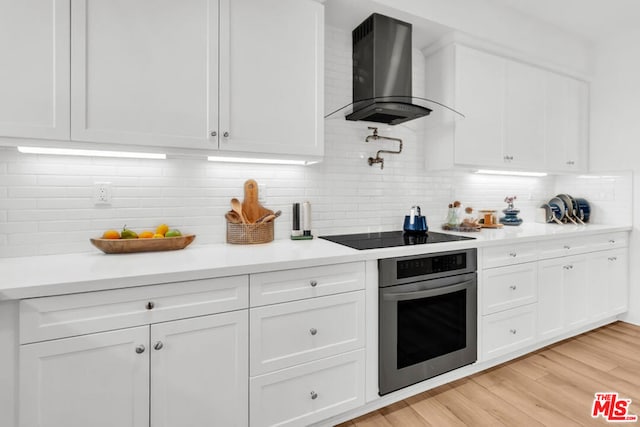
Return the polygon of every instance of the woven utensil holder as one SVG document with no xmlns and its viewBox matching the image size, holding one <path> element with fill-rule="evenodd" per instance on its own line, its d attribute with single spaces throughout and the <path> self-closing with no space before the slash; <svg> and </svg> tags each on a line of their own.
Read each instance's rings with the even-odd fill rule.
<svg viewBox="0 0 640 427">
<path fill-rule="evenodd" d="M 239 224 L 227 222 L 227 232 L 226 237 L 227 243 L 236 244 L 254 244 L 267 243 L 274 240 L 274 222 L 272 221 L 253 224 Z"/>
</svg>

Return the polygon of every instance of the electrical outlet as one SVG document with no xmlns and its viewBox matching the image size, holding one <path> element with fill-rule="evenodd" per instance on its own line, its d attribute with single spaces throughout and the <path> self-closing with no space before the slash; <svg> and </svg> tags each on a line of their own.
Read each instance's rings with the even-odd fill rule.
<svg viewBox="0 0 640 427">
<path fill-rule="evenodd" d="M 95 182 L 94 185 L 93 200 L 95 205 L 102 205 L 111 203 L 112 193 L 112 187 L 110 182 Z"/>
</svg>

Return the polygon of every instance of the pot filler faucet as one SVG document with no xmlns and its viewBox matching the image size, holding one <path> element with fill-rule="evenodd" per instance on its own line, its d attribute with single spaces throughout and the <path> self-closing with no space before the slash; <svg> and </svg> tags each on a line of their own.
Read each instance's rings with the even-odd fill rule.
<svg viewBox="0 0 640 427">
<path fill-rule="evenodd" d="M 399 154 L 403 151 L 402 150 L 403 144 L 401 139 L 397 138 L 381 136 L 378 135 L 378 127 L 369 127 L 367 128 L 373 130 L 373 134 L 366 137 L 365 142 L 375 141 L 380 140 L 386 140 L 395 141 L 399 142 L 399 147 L 397 151 L 383 150 L 378 150 L 375 158 L 369 157 L 368 159 L 368 163 L 371 167 L 374 164 L 380 163 L 381 171 L 384 167 L 384 159 L 380 157 L 380 153 Z"/>
</svg>

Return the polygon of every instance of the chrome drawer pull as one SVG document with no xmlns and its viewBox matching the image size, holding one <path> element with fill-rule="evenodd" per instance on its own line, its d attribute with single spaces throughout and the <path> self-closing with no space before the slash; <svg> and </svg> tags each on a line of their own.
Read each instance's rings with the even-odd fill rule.
<svg viewBox="0 0 640 427">
<path fill-rule="evenodd" d="M 213 137 L 217 136 L 217 132 L 215 131 L 213 131 L 209 134 Z"/>
<path fill-rule="evenodd" d="M 317 399 L 318 395 L 315 391 L 311 391 L 310 396 L 312 400 L 313 400 Z"/>
<path fill-rule="evenodd" d="M 567 245 L 564 245 L 564 249 L 569 250 L 571 249 L 571 246 Z"/>
<path fill-rule="evenodd" d="M 318 284 L 319 283 L 315 280 L 311 280 L 310 282 L 310 286 L 312 287 L 316 287 Z"/>
<path fill-rule="evenodd" d="M 563 266 L 564 269 L 567 270 L 573 269 L 573 265 L 567 265 Z"/>
<path fill-rule="evenodd" d="M 143 345 L 138 345 L 135 349 L 136 353 L 140 354 L 144 353 L 145 349 L 145 346 Z"/>
<path fill-rule="evenodd" d="M 510 333 L 515 335 L 517 332 L 517 330 L 515 329 L 510 329 Z"/>
<path fill-rule="evenodd" d="M 310 334 L 315 336 L 317 333 L 318 332 L 316 328 L 311 328 L 310 330 Z"/>
<path fill-rule="evenodd" d="M 617 257 L 609 257 L 608 260 L 611 261 L 616 261 L 617 259 Z"/>
<path fill-rule="evenodd" d="M 154 349 L 157 350 L 159 350 L 163 348 L 163 343 L 160 341 L 159 341 L 154 345 Z"/>
<path fill-rule="evenodd" d="M 150 301 L 146 304 L 146 309 L 148 310 L 152 310 L 155 306 L 154 302 Z"/>
<path fill-rule="evenodd" d="M 509 289 L 510 288 L 512 290 L 516 290 L 517 288 L 517 286 L 515 285 L 510 285 Z"/>
<path fill-rule="evenodd" d="M 611 244 L 615 244 L 616 242 L 616 241 L 612 239 L 613 240 L 609 240 L 610 245 Z"/>
<path fill-rule="evenodd" d="M 223 135 L 226 139 L 227 138 L 230 136 L 230 133 L 228 132 L 224 132 Z"/>
<path fill-rule="evenodd" d="M 509 256 L 513 257 L 517 257 L 517 253 L 513 252 L 512 252 L 508 254 L 510 255 Z"/>
</svg>

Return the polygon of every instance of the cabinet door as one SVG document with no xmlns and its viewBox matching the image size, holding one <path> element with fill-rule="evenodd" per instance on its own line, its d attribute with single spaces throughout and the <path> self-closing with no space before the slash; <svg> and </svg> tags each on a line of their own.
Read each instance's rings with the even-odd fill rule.
<svg viewBox="0 0 640 427">
<path fill-rule="evenodd" d="M 220 83 L 220 146 L 221 150 L 262 153 L 317 155 L 323 155 L 323 131 L 324 5 L 312 0 L 221 0 L 220 65 L 221 78 Z"/>
<path fill-rule="evenodd" d="M 588 130 L 588 87 L 586 83 L 554 73 L 547 73 L 546 84 L 546 122 L 545 141 L 546 161 L 547 169 L 553 171 L 568 172 L 578 172 L 586 170 Z"/>
<path fill-rule="evenodd" d="M 589 255 L 588 270 L 588 282 L 589 316 L 591 320 L 599 320 L 626 311 L 628 302 L 628 261 L 626 248 L 617 250 L 598 252 Z"/>
<path fill-rule="evenodd" d="M 554 337 L 558 335 L 563 331 L 564 320 L 563 261 L 556 259 L 539 261 L 538 266 L 538 319 L 537 323 L 538 337 L 541 340 Z"/>
<path fill-rule="evenodd" d="M 176 2 L 148 0 L 74 0 L 72 6 L 72 140 L 197 148 L 217 148 L 217 140 L 209 134 L 217 129 L 218 51 L 218 0 L 193 0 L 186 2 Z"/>
<path fill-rule="evenodd" d="M 545 94 L 545 72 L 537 68 L 513 61 L 507 61 L 506 75 L 505 114 L 505 130 L 503 156 L 505 166 L 522 167 L 529 169 L 542 169 L 544 165 Z"/>
<path fill-rule="evenodd" d="M 0 136 L 63 139 L 69 139 L 69 115 L 70 41 L 69 0 L 0 0 L 0 79 Z"/>
<path fill-rule="evenodd" d="M 568 330 L 574 329 L 587 323 L 589 317 L 587 295 L 588 290 L 587 277 L 587 256 L 570 256 L 542 261 L 539 262 L 538 271 L 538 335 L 540 339 L 552 338 L 559 335 Z"/>
<path fill-rule="evenodd" d="M 455 101 L 456 109 L 465 115 L 465 118 L 457 121 L 455 131 L 455 164 L 499 166 L 503 166 L 504 107 L 506 62 L 504 59 L 462 46 L 456 46 L 456 60 Z"/>
<path fill-rule="evenodd" d="M 248 314 L 247 310 L 226 313 L 151 325 L 151 424 L 155 427 L 243 426 L 248 424 L 247 404 L 248 396 Z"/>
<path fill-rule="evenodd" d="M 26 427 L 141 427 L 149 425 L 149 360 L 147 347 L 149 328 L 145 326 L 24 345 L 20 349 L 20 425 Z"/>
</svg>

